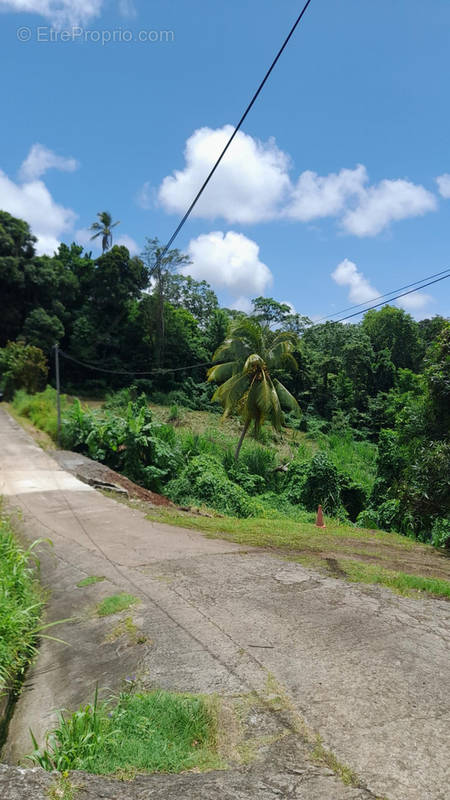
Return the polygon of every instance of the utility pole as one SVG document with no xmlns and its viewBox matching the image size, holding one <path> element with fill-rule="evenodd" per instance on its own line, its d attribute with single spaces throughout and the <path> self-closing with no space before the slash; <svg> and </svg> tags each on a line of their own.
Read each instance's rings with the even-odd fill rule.
<svg viewBox="0 0 450 800">
<path fill-rule="evenodd" d="M 54 344 L 55 358 L 56 387 L 57 395 L 57 441 L 59 448 L 61 445 L 61 412 L 60 389 L 60 375 L 59 352 L 59 344 Z"/>
</svg>

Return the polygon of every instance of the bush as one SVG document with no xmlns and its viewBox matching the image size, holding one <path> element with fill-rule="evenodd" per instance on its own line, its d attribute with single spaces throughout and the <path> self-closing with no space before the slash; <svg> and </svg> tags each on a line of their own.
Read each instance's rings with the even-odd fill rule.
<svg viewBox="0 0 450 800">
<path fill-rule="evenodd" d="M 399 531 L 402 527 L 402 518 L 401 505 L 399 499 L 389 499 L 382 503 L 378 508 L 378 519 L 380 528 L 387 531 L 395 530 Z"/>
<path fill-rule="evenodd" d="M 434 521 L 431 533 L 431 541 L 433 545 L 438 548 L 445 548 L 450 549 L 450 518 L 439 518 Z"/>
<path fill-rule="evenodd" d="M 259 475 L 252 474 L 244 463 L 238 461 L 237 463 L 234 459 L 227 472 L 228 477 L 250 495 L 254 495 L 263 492 L 266 488 L 266 484 L 264 478 Z"/>
<path fill-rule="evenodd" d="M 325 512 L 330 515 L 337 514 L 341 506 L 340 485 L 338 471 L 325 452 L 319 452 L 314 455 L 310 462 L 295 463 L 289 468 L 287 479 L 286 497 L 290 502 L 303 504 L 307 510 L 314 511 L 320 504 Z"/>
<path fill-rule="evenodd" d="M 215 404 L 211 402 L 211 398 L 214 392 L 214 386 L 209 383 L 198 383 L 192 377 L 188 377 L 177 387 L 168 392 L 156 391 L 152 393 L 151 398 L 152 402 L 161 405 L 169 405 L 176 404 L 181 406 L 190 410 L 220 412 L 220 408 Z"/>
<path fill-rule="evenodd" d="M 166 492 L 171 499 L 179 503 L 185 503 L 194 499 L 219 511 L 233 516 L 242 517 L 256 516 L 262 509 L 244 490 L 229 479 L 222 463 L 216 457 L 209 455 L 200 455 L 193 458 L 186 466 L 179 477 L 171 481 L 166 488 Z"/>
<path fill-rule="evenodd" d="M 356 526 L 362 528 L 375 529 L 379 528 L 378 516 L 377 512 L 373 509 L 368 509 L 361 511 L 358 515 L 356 521 Z"/>
<path fill-rule="evenodd" d="M 6 399 L 10 401 L 16 391 L 22 389 L 29 394 L 33 394 L 44 388 L 48 372 L 48 366 L 46 357 L 40 348 L 20 342 L 8 342 L 5 348 L 0 349 L 0 364 L 1 384 Z"/>
<path fill-rule="evenodd" d="M 153 413 L 148 407 L 145 395 L 141 395 L 135 402 L 129 402 L 124 412 L 120 414 L 102 411 L 83 410 L 79 402 L 75 401 L 73 407 L 64 420 L 63 439 L 66 447 L 80 451 L 116 470 L 122 472 L 132 480 L 148 489 L 160 491 L 163 483 L 171 478 L 181 463 L 182 454 L 173 428 L 154 420 Z"/>
</svg>

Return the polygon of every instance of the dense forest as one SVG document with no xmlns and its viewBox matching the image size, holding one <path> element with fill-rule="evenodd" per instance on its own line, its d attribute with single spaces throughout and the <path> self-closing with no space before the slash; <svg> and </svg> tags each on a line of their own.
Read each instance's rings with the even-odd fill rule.
<svg viewBox="0 0 450 800">
<path fill-rule="evenodd" d="M 358 324 L 331 322 L 316 324 L 271 298 L 257 297 L 250 315 L 221 307 L 213 290 L 205 281 L 199 282 L 185 274 L 190 260 L 176 249 L 163 255 L 158 239 L 149 237 L 141 257 L 131 257 L 126 247 L 113 245 L 109 226 L 96 223 L 99 235 L 103 234 L 103 254 L 96 258 L 77 244 L 62 244 L 53 256 L 36 256 L 35 240 L 26 222 L 0 211 L 0 371 L 3 393 L 10 400 L 17 390 L 38 391 L 45 387 L 49 363 L 49 381 L 54 385 L 52 349 L 56 342 L 61 349 L 63 391 L 81 397 L 104 397 L 114 391 L 124 399 L 120 418 L 141 419 L 141 430 L 160 443 L 147 446 L 147 461 L 140 469 L 120 462 L 118 448 L 102 446 L 103 460 L 179 501 L 194 497 L 220 509 L 215 493 L 236 498 L 227 509 L 239 515 L 262 513 L 269 508 L 314 508 L 320 501 L 328 513 L 364 526 L 396 531 L 441 546 L 450 544 L 450 320 L 438 316 L 417 322 L 402 309 L 388 305 L 366 313 Z M 151 402 L 206 411 L 220 410 L 243 419 L 243 432 L 258 438 L 261 450 L 271 450 L 264 428 L 287 428 L 307 435 L 320 445 L 308 460 L 300 444 L 293 460 L 280 464 L 268 455 L 265 469 L 243 451 L 239 460 L 192 448 L 187 464 L 175 435 L 156 423 L 142 396 Z M 342 470 L 319 443 L 332 436 L 376 450 L 376 471 L 369 486 L 348 463 Z M 67 413 L 67 444 L 93 453 L 86 444 L 89 434 L 92 445 L 95 414 L 78 406 Z M 201 486 L 210 481 L 215 487 L 202 495 Z M 110 414 L 121 406 L 110 399 Z M 26 364 L 34 363 L 33 378 Z"/>
</svg>

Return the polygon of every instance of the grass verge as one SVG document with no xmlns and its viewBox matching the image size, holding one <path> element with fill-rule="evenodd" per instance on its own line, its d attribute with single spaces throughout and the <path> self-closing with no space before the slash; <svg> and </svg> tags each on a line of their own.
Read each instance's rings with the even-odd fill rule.
<svg viewBox="0 0 450 800">
<path fill-rule="evenodd" d="M 56 770 L 61 771 L 81 770 L 96 774 L 115 774 L 123 778 L 132 777 L 139 772 L 176 772 L 219 768 L 221 764 L 217 751 L 217 716 L 214 704 L 211 699 L 196 695 L 180 694 L 154 690 L 147 693 L 123 692 L 116 701 L 99 703 L 97 693 L 93 703 L 68 716 L 59 711 L 57 728 L 47 735 L 45 748 L 37 749 L 28 758 L 48 771 Z"/>
<path fill-rule="evenodd" d="M 43 599 L 36 577 L 32 549 L 24 550 L 15 539 L 9 520 L 2 511 L 0 502 L 0 696 L 5 693 L 17 689 L 21 682 L 28 664 L 35 654 L 37 630 L 43 606 Z"/>
<path fill-rule="evenodd" d="M 201 516 L 171 508 L 146 508 L 146 515 L 149 520 L 201 531 L 211 538 L 223 538 L 245 546 L 270 549 L 329 575 L 355 582 L 382 585 L 400 594 L 409 595 L 420 592 L 437 597 L 450 597 L 450 559 L 443 554 L 437 552 L 432 546 L 419 543 L 398 534 L 367 530 L 337 523 L 333 520 L 326 519 L 326 530 L 318 529 L 313 523 L 297 522 L 284 518 L 276 519 L 254 518 L 240 519 L 232 517 Z"/>
</svg>

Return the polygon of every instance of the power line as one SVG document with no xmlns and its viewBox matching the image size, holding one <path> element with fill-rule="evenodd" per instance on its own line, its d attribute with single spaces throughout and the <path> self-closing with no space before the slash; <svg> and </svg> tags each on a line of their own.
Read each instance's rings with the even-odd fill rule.
<svg viewBox="0 0 450 800">
<path fill-rule="evenodd" d="M 79 360 L 59 349 L 59 355 L 85 368 L 110 374 L 136 376 L 141 375 L 141 376 L 157 374 L 162 374 L 188 370 L 203 367 L 213 366 L 211 361 L 175 368 L 158 368 L 148 371 L 137 371 L 113 370 L 90 364 Z"/>
<path fill-rule="evenodd" d="M 160 262 L 164 257 L 187 220 L 225 155 L 263 89 L 271 74 L 300 23 L 312 0 L 307 0 L 301 12 L 296 20 L 284 42 L 243 114 L 240 119 L 227 143 L 188 209 L 159 256 L 158 261 Z"/>
<path fill-rule="evenodd" d="M 389 302 L 405 296 L 415 292 L 430 285 L 437 283 L 450 277 L 450 271 L 449 273 L 441 277 L 434 280 L 428 282 L 408 291 L 394 296 L 387 300 L 368 307 L 352 314 L 346 316 L 334 321 L 335 322 L 341 322 L 351 318 L 359 315 L 368 311 L 386 304 Z"/>
<path fill-rule="evenodd" d="M 136 376 L 160 375 L 199 368 L 213 366 L 216 362 L 209 361 L 181 367 L 171 368 L 158 368 L 147 371 L 139 371 L 113 370 L 83 362 L 68 354 L 64 350 L 59 350 L 59 355 L 85 368 L 109 374 Z M 406 292 L 402 292 L 391 297 L 387 300 L 367 307 L 361 310 L 332 321 L 332 324 L 339 323 L 386 304 L 390 302 L 420 290 L 421 289 L 444 280 L 450 277 L 450 270 L 443 270 L 447 274 L 435 273 L 438 277 L 425 283 L 418 281 L 411 285 L 420 284 Z M 309 330 L 320 325 L 321 319 L 310 326 Z M 349 309 L 344 309 L 343 311 L 335 312 L 335 315 L 340 314 Z M 387 297 L 393 293 L 389 292 L 385 295 L 379 297 Z"/>
<path fill-rule="evenodd" d="M 369 302 L 373 302 L 373 301 L 388 297 L 396 292 L 400 292 L 416 285 L 418 289 L 422 288 L 418 284 L 424 281 L 430 280 L 439 276 L 444 275 L 448 277 L 450 273 L 450 268 L 447 268 L 439 272 L 423 278 L 419 280 L 390 291 L 384 294 L 370 298 L 372 299 L 361 303 L 353 305 L 332 314 L 327 315 L 316 320 L 314 324 L 316 325 L 323 321 L 351 310 L 365 306 Z M 360 312 L 364 314 L 364 309 Z"/>
</svg>

